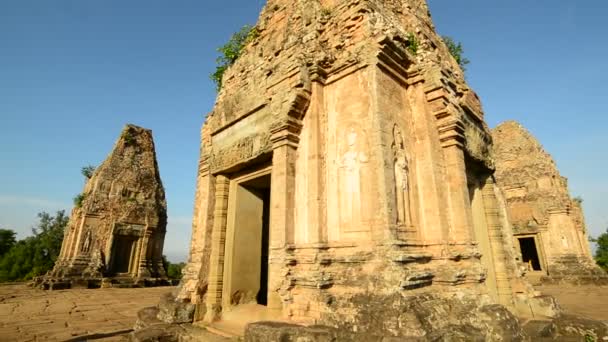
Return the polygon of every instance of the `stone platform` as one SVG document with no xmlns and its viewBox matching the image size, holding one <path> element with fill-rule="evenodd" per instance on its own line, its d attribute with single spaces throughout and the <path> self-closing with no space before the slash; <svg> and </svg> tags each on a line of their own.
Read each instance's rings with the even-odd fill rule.
<svg viewBox="0 0 608 342">
<path fill-rule="evenodd" d="M 134 279 L 130 277 L 118 278 L 74 278 L 52 279 L 51 280 L 41 277 L 34 280 L 33 285 L 35 287 L 46 290 L 82 289 L 113 288 L 133 288 L 152 287 L 176 285 L 171 281 L 165 278 L 150 278 Z"/>
<path fill-rule="evenodd" d="M 131 331 L 136 320 L 136 313 L 143 306 L 153 305 L 158 302 L 158 298 L 163 294 L 171 291 L 174 287 L 134 288 L 130 289 L 116 288 L 105 288 L 97 290 L 77 289 L 68 290 L 46 291 L 29 287 L 24 284 L 0 285 L 0 341 L 17 341 L 21 342 L 40 341 L 128 341 L 128 335 Z"/>
<path fill-rule="evenodd" d="M 67 291 L 45 291 L 34 289 L 23 284 L 0 286 L 0 341 L 81 341 L 87 339 L 91 341 L 127 341 L 137 318 L 137 312 L 140 308 L 157 304 L 159 296 L 170 293 L 175 287 L 162 287 L 133 289 L 105 288 L 93 291 L 84 289 L 75 289 Z M 608 321 L 608 287 L 588 286 L 544 286 L 536 289 L 555 296 L 566 311 L 588 318 Z M 207 331 L 182 325 L 175 328 L 187 335 L 199 334 L 203 341 L 229 341 L 225 337 L 214 335 Z M 140 334 L 140 340 L 145 340 L 146 335 Z"/>
</svg>

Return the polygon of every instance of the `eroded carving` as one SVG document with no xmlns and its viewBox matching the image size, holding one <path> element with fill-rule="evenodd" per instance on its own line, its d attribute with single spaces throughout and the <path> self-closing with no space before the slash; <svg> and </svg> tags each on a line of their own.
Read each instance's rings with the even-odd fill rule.
<svg viewBox="0 0 608 342">
<path fill-rule="evenodd" d="M 340 179 L 340 224 L 347 230 L 354 230 L 361 227 L 363 216 L 362 198 L 366 198 L 370 194 L 362 193 L 367 189 L 362 183 L 366 181 L 365 175 L 369 160 L 365 131 L 352 124 L 345 131 L 342 142 L 339 179 Z"/>
<path fill-rule="evenodd" d="M 108 158 L 100 165 L 84 187 L 84 199 L 81 206 L 74 208 L 64 238 L 61 251 L 53 270 L 38 281 L 46 287 L 58 288 L 71 286 L 75 281 L 88 283 L 92 287 L 99 287 L 104 278 L 111 278 L 118 273 L 122 274 L 121 281 L 125 286 L 143 282 L 147 284 L 161 284 L 167 281 L 162 264 L 162 242 L 156 241 L 164 238 L 167 220 L 165 194 L 159 175 L 151 131 L 132 125 L 126 125 Z M 155 241 L 149 244 L 145 238 L 146 234 L 152 236 Z M 162 234 L 152 234 L 152 232 L 162 232 Z"/>
<path fill-rule="evenodd" d="M 393 132 L 393 145 L 394 163 L 395 185 L 397 212 L 397 225 L 405 227 L 409 227 L 412 225 L 410 199 L 411 194 L 409 178 L 410 177 L 409 162 L 405 148 L 404 139 L 400 129 L 395 125 Z"/>
</svg>

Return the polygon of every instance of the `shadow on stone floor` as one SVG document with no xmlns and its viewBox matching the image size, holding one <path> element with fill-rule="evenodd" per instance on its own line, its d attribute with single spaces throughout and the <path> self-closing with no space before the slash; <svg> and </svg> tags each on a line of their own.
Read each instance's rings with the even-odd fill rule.
<svg viewBox="0 0 608 342">
<path fill-rule="evenodd" d="M 123 329 L 125 330 L 114 331 L 116 332 L 102 333 L 96 333 L 88 335 L 83 336 L 79 336 L 71 339 L 65 340 L 65 342 L 77 342 L 94 340 L 99 339 L 112 337 L 126 334 L 130 333 L 134 330 L 132 329 Z"/>
</svg>

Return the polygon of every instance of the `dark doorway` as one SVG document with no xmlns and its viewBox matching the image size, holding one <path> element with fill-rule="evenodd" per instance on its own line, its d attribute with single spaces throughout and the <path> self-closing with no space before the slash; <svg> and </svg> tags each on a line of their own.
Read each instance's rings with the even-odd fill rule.
<svg viewBox="0 0 608 342">
<path fill-rule="evenodd" d="M 539 258 L 538 253 L 536 246 L 535 240 L 532 236 L 527 238 L 519 238 L 520 249 L 522 256 L 522 260 L 525 264 L 530 265 L 533 271 L 542 271 Z"/>
<path fill-rule="evenodd" d="M 129 273 L 129 268 L 132 251 L 134 244 L 134 240 L 131 238 L 123 236 L 115 236 L 114 239 L 112 251 L 111 266 L 111 272 L 115 274 L 118 273 Z"/>
<path fill-rule="evenodd" d="M 230 305 L 237 305 L 249 303 L 255 303 L 266 306 L 268 302 L 269 241 L 270 187 L 271 178 L 268 174 L 237 184 L 235 191 L 234 224 L 233 241 L 230 248 L 227 252 L 228 258 L 233 257 L 227 261 L 226 290 L 229 295 Z"/>
<path fill-rule="evenodd" d="M 269 224 L 270 202 L 270 187 L 262 190 L 261 189 L 263 201 L 262 232 L 262 245 L 260 279 L 260 289 L 256 298 L 258 304 L 267 305 L 268 289 L 268 274 L 269 252 Z"/>
</svg>

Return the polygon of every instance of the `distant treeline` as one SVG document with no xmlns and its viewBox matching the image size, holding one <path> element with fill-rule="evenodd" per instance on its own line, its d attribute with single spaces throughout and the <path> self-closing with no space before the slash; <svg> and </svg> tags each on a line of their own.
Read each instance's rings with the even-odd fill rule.
<svg viewBox="0 0 608 342">
<path fill-rule="evenodd" d="M 591 240 L 597 244 L 597 247 L 595 255 L 595 259 L 598 265 L 608 272 L 608 228 L 606 232 Z"/>
<path fill-rule="evenodd" d="M 39 222 L 36 227 L 32 228 L 33 235 L 22 240 L 16 241 L 16 232 L 9 229 L 0 229 L 0 282 L 15 281 L 25 281 L 44 274 L 52 268 L 60 252 L 64 231 L 69 218 L 65 215 L 65 211 L 59 211 L 53 216 L 45 212 L 38 213 Z"/>
<path fill-rule="evenodd" d="M 68 223 L 69 217 L 63 211 L 57 211 L 54 216 L 44 212 L 38 214 L 39 221 L 32 230 L 33 235 L 22 240 L 16 241 L 16 231 L 0 228 L 0 282 L 27 281 L 35 277 L 43 275 L 52 269 L 61 249 L 65 229 Z M 186 265 L 182 263 L 172 264 L 163 255 L 163 262 L 169 278 L 174 279 L 180 279 L 182 268 Z"/>
</svg>

